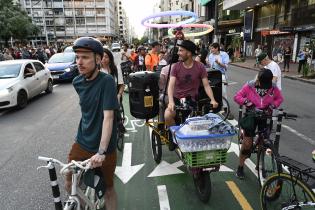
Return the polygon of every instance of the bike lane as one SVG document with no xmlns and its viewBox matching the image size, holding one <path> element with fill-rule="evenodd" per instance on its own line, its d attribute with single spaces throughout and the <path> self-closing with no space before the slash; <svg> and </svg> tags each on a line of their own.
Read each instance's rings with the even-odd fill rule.
<svg viewBox="0 0 315 210">
<path fill-rule="evenodd" d="M 127 132 L 125 135 L 125 141 L 124 150 L 118 153 L 117 165 L 115 179 L 115 185 L 118 197 L 118 209 L 141 209 L 145 210 L 154 209 L 196 210 L 211 209 L 215 210 L 222 209 L 260 209 L 259 202 L 259 188 L 257 179 L 253 172 L 247 167 L 245 169 L 246 176 L 245 180 L 239 180 L 234 174 L 238 164 L 238 150 L 237 139 L 234 139 L 228 154 L 227 163 L 223 166 L 219 172 L 214 172 L 210 174 L 211 180 L 211 196 L 209 202 L 205 204 L 197 196 L 192 176 L 187 171 L 175 153 L 168 150 L 167 146 L 162 146 L 162 159 L 160 164 L 156 164 L 152 156 L 150 136 L 151 134 L 151 129 L 144 125 L 144 120 L 135 119 L 130 115 L 129 110 L 128 94 L 125 94 L 124 101 L 125 113 L 128 119 L 126 123 Z"/>
</svg>

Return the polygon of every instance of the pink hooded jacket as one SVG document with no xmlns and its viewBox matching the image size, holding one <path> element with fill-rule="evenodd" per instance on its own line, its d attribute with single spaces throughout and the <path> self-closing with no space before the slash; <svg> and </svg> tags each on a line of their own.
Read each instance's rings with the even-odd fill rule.
<svg viewBox="0 0 315 210">
<path fill-rule="evenodd" d="M 283 101 L 283 97 L 280 90 L 277 88 L 275 84 L 273 84 L 272 88 L 269 89 L 267 93 L 264 97 L 262 97 L 256 92 L 255 85 L 255 81 L 250 81 L 243 86 L 241 90 L 238 91 L 234 97 L 234 101 L 240 105 L 244 105 L 245 101 L 248 100 L 248 101 L 253 103 L 255 107 L 259 109 L 263 109 L 267 108 L 271 105 L 276 108 L 280 106 Z"/>
</svg>

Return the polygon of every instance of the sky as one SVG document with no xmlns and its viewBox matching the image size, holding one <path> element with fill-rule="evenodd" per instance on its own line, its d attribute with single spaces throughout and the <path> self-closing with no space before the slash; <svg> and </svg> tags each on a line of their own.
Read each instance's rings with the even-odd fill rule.
<svg viewBox="0 0 315 210">
<path fill-rule="evenodd" d="M 160 2 L 160 0 L 122 0 L 122 5 L 125 10 L 130 23 L 135 29 L 135 32 L 138 37 L 141 38 L 146 28 L 145 27 L 141 25 L 141 20 L 146 17 L 153 14 L 153 11 L 154 5 Z"/>
</svg>

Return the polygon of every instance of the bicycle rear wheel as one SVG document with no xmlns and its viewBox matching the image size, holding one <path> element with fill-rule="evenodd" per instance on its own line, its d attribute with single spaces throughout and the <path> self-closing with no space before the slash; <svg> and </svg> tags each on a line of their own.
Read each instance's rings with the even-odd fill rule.
<svg viewBox="0 0 315 210">
<path fill-rule="evenodd" d="M 269 177 L 264 184 L 261 190 L 260 196 L 261 208 L 264 210 L 268 210 L 273 209 L 271 210 L 290 209 L 314 209 L 314 206 L 308 205 L 306 203 L 315 203 L 315 196 L 313 192 L 303 181 L 296 178 L 297 177 L 292 177 L 288 174 L 281 173 L 279 174 L 275 174 Z M 298 206 L 302 204 L 303 203 L 307 205 L 303 206 Z"/>
<path fill-rule="evenodd" d="M 152 130 L 151 137 L 151 144 L 153 157 L 156 163 L 160 163 L 162 155 L 162 144 L 161 139 L 159 133 L 154 130 Z"/>
</svg>

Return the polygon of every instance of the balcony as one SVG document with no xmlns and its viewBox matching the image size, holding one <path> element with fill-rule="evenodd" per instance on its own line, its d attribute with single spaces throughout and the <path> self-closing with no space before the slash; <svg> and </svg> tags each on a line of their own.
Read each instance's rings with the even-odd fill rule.
<svg viewBox="0 0 315 210">
<path fill-rule="evenodd" d="M 257 25 L 256 29 L 257 27 L 257 31 L 263 30 L 266 29 L 272 29 L 274 25 L 275 21 L 275 16 L 265 16 L 267 17 L 262 17 L 258 19 Z"/>
</svg>

